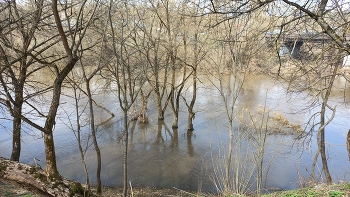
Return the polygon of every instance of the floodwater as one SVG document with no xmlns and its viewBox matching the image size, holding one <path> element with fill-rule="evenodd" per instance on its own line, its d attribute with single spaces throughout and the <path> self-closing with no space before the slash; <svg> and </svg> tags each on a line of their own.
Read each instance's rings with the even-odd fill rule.
<svg viewBox="0 0 350 197">
<path fill-rule="evenodd" d="M 157 121 L 156 99 L 151 97 L 148 104 L 149 124 L 141 124 L 135 121 L 130 121 L 129 140 L 128 175 L 132 185 L 153 186 L 159 188 L 165 188 L 174 187 L 185 190 L 216 192 L 212 177 L 220 178 L 220 170 L 224 169 L 224 163 L 229 145 L 229 128 L 222 97 L 213 85 L 219 83 L 211 81 L 211 77 L 201 77 L 195 108 L 194 131 L 188 134 L 186 130 L 187 113 L 185 105 L 182 104 L 179 121 L 179 128 L 174 131 L 171 127 L 173 118 L 169 106 L 166 112 L 164 121 Z M 252 75 L 247 76 L 243 90 L 239 97 L 235 106 L 235 114 L 257 120 L 255 124 L 260 124 L 259 119 L 263 114 L 268 114 L 271 119 L 269 125 L 267 137 L 263 164 L 266 177 L 265 188 L 270 189 L 294 189 L 307 182 L 310 174 L 313 157 L 317 149 L 315 135 L 310 138 L 297 139 L 298 134 L 288 127 L 280 127 L 279 132 L 272 135 L 274 117 L 282 117 L 287 120 L 289 125 L 301 125 L 301 129 L 309 119 L 319 108 L 308 108 L 312 97 L 306 93 L 287 93 L 287 85 L 281 81 L 273 79 L 266 75 Z M 122 115 L 116 94 L 108 88 L 102 86 L 100 82 L 94 82 L 93 87 L 96 101 L 107 108 L 116 115 L 113 119 L 98 127 L 98 140 L 102 155 L 102 183 L 106 186 L 122 186 L 123 147 L 122 130 L 123 126 Z M 329 168 L 335 182 L 350 181 L 350 169 L 346 144 L 346 136 L 349 129 L 348 120 L 350 116 L 350 110 L 348 106 L 349 96 L 346 87 L 350 87 L 343 79 L 339 78 L 336 83 L 336 87 L 330 99 L 330 104 L 337 109 L 335 118 L 326 128 L 326 144 Z M 54 134 L 59 172 L 64 176 L 70 179 L 85 182 L 85 177 L 75 135 L 72 129 L 76 129 L 73 99 L 68 96 L 63 96 Z M 248 189 L 255 190 L 256 170 L 254 166 L 253 155 L 257 153 L 257 147 L 252 140 L 254 134 L 249 137 L 236 138 L 233 155 L 232 171 L 250 171 L 254 173 L 249 176 Z M 44 146 L 41 133 L 25 125 L 22 142 L 21 162 L 34 164 L 34 157 L 43 168 L 45 164 Z M 90 179 L 95 183 L 96 158 L 88 128 L 88 115 L 83 113 L 83 145 L 86 150 L 86 161 L 88 166 Z M 11 128 L 10 120 L 0 119 L 2 127 L 0 131 L 0 157 L 10 157 L 11 149 L 11 133 L 6 127 Z M 95 112 L 97 124 L 110 118 L 110 115 L 100 108 L 96 107 Z M 235 136 L 244 130 L 237 118 L 234 122 Z M 320 175 L 322 167 L 320 160 L 316 166 L 316 173 Z M 80 110 L 85 108 L 86 99 L 81 99 Z M 191 86 L 186 89 L 185 97 L 191 96 Z M 66 91 L 65 95 L 72 95 L 72 91 Z M 324 176 L 320 176 L 317 180 L 322 181 Z M 36 123 L 43 124 L 39 118 Z"/>
</svg>

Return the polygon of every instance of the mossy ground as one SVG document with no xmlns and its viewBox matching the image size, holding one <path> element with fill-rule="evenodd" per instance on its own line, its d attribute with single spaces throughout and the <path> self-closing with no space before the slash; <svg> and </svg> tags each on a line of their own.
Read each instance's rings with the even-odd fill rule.
<svg viewBox="0 0 350 197">
<path fill-rule="evenodd" d="M 0 179 L 0 197 L 44 197 L 45 195 L 40 194 L 36 191 L 31 190 L 31 188 L 25 187 L 21 185 L 14 182 L 7 181 Z"/>
</svg>

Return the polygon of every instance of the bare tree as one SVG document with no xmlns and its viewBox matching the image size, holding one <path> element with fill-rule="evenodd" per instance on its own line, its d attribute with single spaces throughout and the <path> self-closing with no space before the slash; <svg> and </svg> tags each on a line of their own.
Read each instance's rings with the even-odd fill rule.
<svg viewBox="0 0 350 197">
<path fill-rule="evenodd" d="M 45 64 L 45 53 L 51 45 L 58 43 L 57 35 L 47 39 L 49 40 L 35 39 L 38 34 L 38 28 L 42 27 L 41 20 L 49 15 L 44 13 L 47 7 L 42 0 L 34 4 L 27 4 L 23 6 L 17 4 L 16 1 L 9 1 L 1 3 L 3 7 L 2 7 L 0 26 L 0 50 L 1 62 L 0 66 L 1 72 L 0 78 L 1 84 L 5 93 L 5 98 L 1 98 L 1 101 L 7 106 L 10 113 L 13 117 L 13 145 L 12 149 L 11 160 L 15 161 L 19 161 L 21 148 L 22 112 L 23 105 L 32 97 L 48 90 L 48 89 L 33 93 L 26 93 L 31 90 L 29 79 L 34 73 L 43 68 L 43 66 L 35 66 L 44 62 Z"/>
<path fill-rule="evenodd" d="M 242 141 L 247 137 L 248 132 L 241 128 L 238 132 L 234 132 L 234 124 L 237 117 L 242 116 L 241 109 L 235 105 L 239 96 L 243 90 L 243 86 L 245 81 L 248 69 L 249 63 L 259 53 L 262 44 L 258 35 L 260 32 L 257 28 L 257 23 L 259 16 L 259 12 L 254 16 L 253 14 L 240 16 L 229 21 L 219 22 L 222 20 L 220 16 L 212 16 L 212 24 L 220 23 L 214 26 L 211 32 L 214 42 L 207 56 L 208 62 L 207 71 L 209 78 L 214 78 L 213 85 L 218 91 L 222 99 L 228 121 L 229 135 L 229 145 L 226 158 L 224 177 L 220 185 L 223 185 L 222 192 L 225 193 L 233 192 L 242 193 L 247 189 L 247 183 L 252 177 L 250 176 L 244 177 L 246 167 L 243 168 L 239 162 L 234 157 L 241 157 L 239 152 Z M 246 168 L 254 168 L 254 165 L 252 165 Z M 246 177 L 249 180 L 241 180 Z M 260 28 L 261 23 L 258 23 Z"/>
<path fill-rule="evenodd" d="M 76 138 L 77 139 L 78 147 L 85 175 L 86 183 L 86 190 L 90 192 L 91 188 L 89 174 L 85 158 L 85 154 L 88 148 L 88 142 L 86 146 L 87 147 L 83 147 L 82 141 L 82 130 L 83 124 L 81 120 L 82 112 L 86 110 L 86 106 L 82 109 L 81 110 L 80 103 L 83 97 L 82 91 L 80 89 L 81 83 L 82 85 L 82 80 L 79 80 L 80 77 L 77 77 L 79 79 L 76 79 L 76 76 L 73 73 L 72 76 L 69 81 L 70 81 L 71 88 L 73 89 L 73 93 L 75 113 L 75 120 L 71 119 L 73 118 L 68 118 L 68 121 L 66 124 L 68 128 L 69 128 L 73 131 Z M 70 116 L 69 112 L 65 111 L 68 117 Z"/>
<path fill-rule="evenodd" d="M 127 161 L 128 157 L 129 130 L 128 117 L 128 111 L 133 105 L 137 98 L 137 96 L 141 89 L 141 86 L 143 79 L 141 74 L 142 72 L 141 66 L 143 62 L 140 62 L 138 49 L 133 44 L 135 40 L 134 36 L 136 31 L 135 20 L 136 12 L 125 2 L 119 2 L 116 4 L 111 0 L 109 6 L 109 20 L 112 39 L 110 46 L 113 52 L 114 62 L 110 64 L 108 68 L 117 86 L 117 95 L 120 107 L 123 112 L 123 125 L 124 143 L 123 166 L 123 196 L 127 196 L 128 190 L 128 173 L 127 169 L 128 165 Z M 112 23 L 118 18 L 121 24 Z M 116 12 L 116 7 L 122 8 Z M 122 28 L 116 28 L 116 25 L 120 26 Z"/>
<path fill-rule="evenodd" d="M 20 119 L 30 125 L 44 133 L 44 137 L 46 157 L 46 172 L 48 177 L 53 178 L 57 178 L 59 174 L 57 170 L 53 133 L 55 121 L 60 99 L 62 86 L 63 81 L 72 69 L 79 58 L 77 55 L 81 42 L 90 23 L 94 12 L 97 7 L 95 6 L 90 17 L 87 21 L 82 20 L 74 25 L 66 27 L 68 32 L 64 30 L 61 19 L 57 1 L 52 2 L 52 9 L 58 34 L 38 44 L 37 45 L 34 33 L 38 27 L 39 22 L 44 21 L 50 24 L 51 14 L 47 15 L 42 19 L 42 15 L 44 6 L 44 1 L 39 1 L 35 6 L 34 16 L 32 25 L 24 24 L 26 18 L 33 15 L 21 16 L 17 13 L 13 15 L 11 11 L 18 12 L 16 2 L 12 0 L 10 8 L 10 16 L 13 16 L 18 23 L 13 23 L 18 31 L 22 34 L 24 39 L 22 52 L 18 51 L 21 56 L 12 59 L 13 56 L 6 54 L 4 47 L 9 44 L 9 40 L 2 35 L 3 44 L 1 47 L 2 55 L 5 59 L 5 64 L 1 69 L 7 70 L 12 75 L 13 85 L 17 87 L 17 102 L 13 99 L 9 89 L 7 87 L 7 82 L 2 76 L 1 82 L 4 89 L 7 93 L 7 97 L 8 103 L 12 102 L 17 111 L 14 110 L 10 104 L 6 105 L 9 107 L 10 113 L 20 117 Z M 55 79 L 52 85 L 48 86 L 52 88 L 52 94 L 50 107 L 46 116 L 32 104 L 26 103 L 38 114 L 45 119 L 45 126 L 40 126 L 27 117 L 20 113 L 22 105 L 24 101 L 23 96 L 23 89 L 26 78 L 44 66 L 49 66 L 55 70 Z M 60 41 L 56 36 L 61 38 L 66 53 L 67 61 L 63 67 L 56 66 L 63 57 L 45 56 L 41 55 L 54 45 Z M 10 67 L 17 62 L 19 62 L 21 73 L 20 78 L 17 79 L 14 69 L 16 67 Z M 78 21 L 84 17 L 82 13 L 84 8 L 85 1 L 78 5 L 81 6 L 76 19 Z M 39 67 L 34 69 L 27 73 L 28 67 L 34 63 L 38 63 Z M 72 37 L 72 46 L 69 46 L 67 36 Z M 15 145 L 21 134 L 16 133 Z M 17 159 L 19 154 L 15 153 L 13 159 Z M 47 87 L 39 92 L 47 92 Z M 15 148 L 19 148 L 19 144 L 17 144 Z M 68 17 L 66 21 L 70 21 Z M 29 97 L 34 95 L 29 94 Z M 16 121 L 19 123 L 22 121 Z M 20 127 L 18 127 L 20 133 Z M 14 20 L 10 18 L 9 20 Z"/>
<path fill-rule="evenodd" d="M 152 86 L 153 90 L 156 95 L 157 102 L 158 120 L 163 120 L 165 111 L 168 105 L 169 97 L 165 99 L 168 83 L 169 72 L 170 66 L 168 66 L 170 59 L 169 53 L 167 51 L 167 45 L 164 43 L 167 43 L 168 32 L 166 20 L 165 13 L 163 9 L 164 5 L 162 3 L 167 4 L 166 2 L 158 1 L 153 1 L 149 0 L 145 7 L 138 8 L 137 11 L 138 16 L 140 25 L 137 28 L 137 38 L 135 42 L 146 61 L 147 66 L 144 70 L 144 75 L 146 76 L 148 83 Z M 140 10 L 145 10 L 146 6 L 147 8 L 145 12 L 141 12 Z"/>
<path fill-rule="evenodd" d="M 330 93 L 332 90 L 333 84 L 338 72 L 344 52 L 349 54 L 350 47 L 348 43 L 345 42 L 348 32 L 344 29 L 349 25 L 344 13 L 343 7 L 338 4 L 327 6 L 328 0 L 322 1 L 312 4 L 300 5 L 300 4 L 288 1 L 282 1 L 299 11 L 303 13 L 305 18 L 309 18 L 318 25 L 312 30 L 317 32 L 318 31 L 327 35 L 331 38 L 332 42 L 340 48 L 340 50 L 332 50 L 328 47 L 324 47 L 321 52 L 322 53 L 316 54 L 318 58 L 314 60 L 314 65 L 317 65 L 317 69 L 309 68 L 309 66 L 303 68 L 301 72 L 297 72 L 293 74 L 302 73 L 302 76 L 307 76 L 307 87 L 311 88 L 313 92 L 315 92 L 316 98 L 315 96 L 316 101 L 320 99 L 321 107 L 319 114 L 319 122 L 311 126 L 310 132 L 314 131 L 315 126 L 319 125 L 317 131 L 317 138 L 318 150 L 315 156 L 312 171 L 312 177 L 315 181 L 315 174 L 314 169 L 319 153 L 321 154 L 323 171 L 325 175 L 328 184 L 332 183 L 332 178 L 328 168 L 325 145 L 325 128 L 333 118 L 335 114 L 335 107 L 331 107 L 328 103 Z M 326 121 L 325 118 L 326 109 L 330 109 L 333 115 Z M 341 22 L 335 22 L 333 18 L 338 18 Z M 298 79 L 305 82 L 300 74 Z M 318 115 L 316 112 L 310 119 L 312 119 Z M 296 18 L 291 18 L 295 21 L 299 19 Z M 313 69 L 313 71 L 309 73 L 309 69 Z M 332 58 L 322 58 L 327 56 Z M 333 45 L 327 45 L 331 47 Z"/>
<path fill-rule="evenodd" d="M 53 85 L 53 91 L 50 109 L 46 118 L 45 124 L 44 128 L 40 128 L 44 133 L 44 137 L 46 157 L 46 172 L 48 177 L 55 178 L 59 175 L 56 164 L 56 159 L 54 143 L 53 135 L 53 131 L 58 108 L 59 105 L 62 87 L 62 83 L 73 68 L 76 63 L 80 58 L 78 52 L 80 49 L 82 41 L 87 30 L 92 20 L 98 4 L 93 7 L 92 12 L 87 21 L 85 21 L 81 18 L 86 17 L 83 13 L 84 7 L 87 1 L 83 1 L 79 6 L 78 13 L 76 17 L 76 24 L 74 25 L 76 29 L 82 29 L 82 31 L 77 31 L 72 34 L 71 46 L 69 46 L 68 39 L 64 31 L 60 15 L 58 8 L 58 4 L 57 0 L 53 0 L 52 3 L 52 8 L 57 29 L 61 38 L 65 51 L 67 58 L 66 63 L 61 70 L 56 66 L 54 67 L 55 71 L 55 79 Z M 69 20 L 71 19 L 67 18 L 68 25 L 70 25 Z M 67 8 L 67 4 L 65 4 L 65 8 Z M 70 27 L 69 29 L 71 32 L 72 30 Z"/>
<path fill-rule="evenodd" d="M 177 8 L 169 9 L 169 3 L 168 1 L 166 12 L 166 19 L 168 35 L 168 53 L 170 61 L 171 69 L 171 90 L 169 95 L 170 97 L 170 106 L 173 112 L 174 118 L 172 126 L 173 129 L 177 129 L 178 125 L 180 105 L 180 99 L 182 95 L 182 91 L 184 90 L 185 84 L 189 77 L 192 72 L 188 74 L 187 71 L 187 46 L 188 34 L 186 28 L 186 18 L 184 10 L 186 9 L 186 1 L 180 2 L 180 4 Z M 182 77 L 177 81 L 177 74 L 180 68 L 182 69 Z M 177 39 L 182 38 L 182 46 L 181 41 L 175 44 Z M 175 24 L 171 24 L 170 21 L 175 21 Z"/>
<path fill-rule="evenodd" d="M 205 17 L 191 17 L 187 23 L 186 21 L 186 25 L 192 26 L 194 28 L 188 32 L 189 41 L 188 42 L 188 48 L 192 51 L 191 55 L 188 59 L 187 65 L 191 71 L 191 85 L 192 93 L 190 101 L 189 101 L 183 96 L 184 103 L 186 104 L 188 112 L 187 128 L 188 132 L 194 130 L 193 123 L 195 116 L 194 106 L 196 101 L 197 95 L 198 72 L 199 66 L 204 59 L 206 55 L 207 51 L 205 51 L 205 47 L 206 41 L 208 37 L 205 32 L 204 28 L 205 22 Z M 193 16 L 201 14 L 204 10 L 197 7 L 191 7 L 186 11 Z"/>
</svg>

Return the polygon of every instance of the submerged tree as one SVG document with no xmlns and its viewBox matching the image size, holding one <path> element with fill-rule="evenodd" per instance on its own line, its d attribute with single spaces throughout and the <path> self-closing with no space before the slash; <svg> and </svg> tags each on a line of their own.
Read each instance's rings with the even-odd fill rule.
<svg viewBox="0 0 350 197">
<path fill-rule="evenodd" d="M 146 78 L 149 85 L 152 86 L 153 91 L 156 95 L 157 103 L 158 120 L 163 120 L 165 111 L 168 105 L 168 97 L 165 102 L 164 100 L 168 86 L 170 65 L 168 65 L 170 56 L 168 55 L 166 43 L 167 43 L 168 30 L 166 21 L 162 21 L 165 19 L 164 5 L 168 2 L 158 1 L 153 1 L 149 0 L 143 7 L 139 7 L 136 9 L 139 24 L 136 29 L 135 44 L 137 46 L 143 57 L 147 66 L 143 68 L 143 73 Z"/>
<path fill-rule="evenodd" d="M 167 0 L 159 3 L 155 12 L 157 13 L 158 19 L 164 27 L 165 35 L 166 38 L 163 40 L 165 49 L 166 56 L 165 60 L 165 65 L 168 65 L 166 69 L 169 69 L 171 77 L 170 84 L 171 84 L 170 91 L 169 95 L 165 104 L 166 105 L 170 102 L 170 106 L 173 112 L 174 118 L 172 126 L 174 128 L 178 128 L 178 123 L 180 103 L 180 98 L 186 79 L 186 66 L 183 66 L 184 72 L 180 81 L 179 86 L 176 82 L 176 74 L 178 70 L 178 64 L 181 65 L 181 61 L 186 61 L 186 52 L 184 52 L 183 57 L 179 57 L 178 52 L 180 49 L 181 43 L 176 40 L 181 36 L 185 41 L 186 39 L 184 31 L 184 18 L 183 13 L 180 13 L 185 7 L 184 3 L 176 2 L 180 4 L 180 8 L 173 2 Z M 186 47 L 184 45 L 184 50 Z"/>
<path fill-rule="evenodd" d="M 109 6 L 109 14 L 108 18 L 112 39 L 108 46 L 112 52 L 114 61 L 109 64 L 108 69 L 116 86 L 117 97 L 119 102 L 119 105 L 123 113 L 123 134 L 124 140 L 123 163 L 123 196 L 127 196 L 128 190 L 128 153 L 129 133 L 128 114 L 129 110 L 133 105 L 136 100 L 141 88 L 140 84 L 143 84 L 142 70 L 138 69 L 141 68 L 143 63 L 140 58 L 138 49 L 133 45 L 135 42 L 135 36 L 137 27 L 136 18 L 136 13 L 127 2 L 120 2 L 116 4 L 111 0 Z M 114 23 L 115 19 L 122 22 L 120 23 Z M 114 11 L 116 7 L 119 7 L 118 12 Z"/>
<path fill-rule="evenodd" d="M 191 89 L 192 89 L 190 101 L 188 101 L 183 95 L 183 99 L 188 111 L 187 130 L 192 132 L 194 129 L 193 125 L 193 121 L 195 118 L 195 113 L 194 108 L 197 97 L 197 90 L 198 78 L 197 80 L 199 70 L 198 70 L 201 63 L 204 59 L 207 53 L 205 46 L 208 36 L 205 32 L 205 25 L 207 21 L 204 21 L 208 18 L 200 17 L 190 17 L 188 22 L 184 22 L 188 25 L 192 26 L 194 28 L 189 31 L 187 35 L 189 38 L 187 43 L 188 45 L 188 50 L 191 51 L 190 55 L 188 59 L 187 65 L 191 71 Z M 205 11 L 201 8 L 195 7 L 189 7 L 186 11 L 193 16 L 201 14 Z"/>
</svg>

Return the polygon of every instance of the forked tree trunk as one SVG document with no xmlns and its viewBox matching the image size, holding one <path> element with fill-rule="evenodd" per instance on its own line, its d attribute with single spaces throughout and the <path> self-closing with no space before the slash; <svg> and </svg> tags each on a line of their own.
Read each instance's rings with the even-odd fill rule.
<svg viewBox="0 0 350 197">
<path fill-rule="evenodd" d="M 326 178 L 327 184 L 332 184 L 332 179 L 328 166 L 326 153 L 325 146 L 325 128 L 329 122 L 334 116 L 326 122 L 325 121 L 325 117 L 326 109 L 328 106 L 328 102 L 336 75 L 339 67 L 338 65 L 341 65 L 341 61 L 337 62 L 333 70 L 328 86 L 326 86 L 326 92 L 323 98 L 320 115 L 320 128 L 318 132 L 317 137 L 318 150 L 321 155 L 322 165 L 323 170 Z M 318 155 L 316 154 L 314 162 L 314 164 Z M 335 109 L 333 109 L 333 113 L 335 113 Z M 314 170 L 313 173 L 314 175 Z"/>
<path fill-rule="evenodd" d="M 193 89 L 192 98 L 190 103 L 188 106 L 188 119 L 187 130 L 190 131 L 194 130 L 193 123 L 195 116 L 194 110 L 193 110 L 197 95 L 197 70 L 199 61 L 199 52 L 198 43 L 199 41 L 198 34 L 197 31 L 194 35 L 195 44 L 194 45 L 194 55 L 193 66 L 192 81 L 192 85 Z"/>
<path fill-rule="evenodd" d="M 164 115 L 163 108 L 162 107 L 160 98 L 158 98 L 157 106 L 158 114 L 158 120 L 164 120 Z"/>
<path fill-rule="evenodd" d="M 197 66 L 194 67 L 193 76 L 193 93 L 191 102 L 188 106 L 188 117 L 187 130 L 189 131 L 193 131 L 194 129 L 193 125 L 193 121 L 195 117 L 195 115 L 194 110 L 193 110 L 196 99 L 197 93 L 197 77 L 196 72 Z"/>
<path fill-rule="evenodd" d="M 74 58 L 69 61 L 64 69 L 59 73 L 54 82 L 52 99 L 49 111 L 46 120 L 44 129 L 47 131 L 44 134 L 45 151 L 46 157 L 46 173 L 49 178 L 57 178 L 60 176 L 57 169 L 56 160 L 55 149 L 53 135 L 53 130 L 56 123 L 55 120 L 57 113 L 59 105 L 61 93 L 62 85 L 62 83 L 65 78 L 68 74 L 73 68 L 75 64 L 78 60 L 78 58 Z"/>
<path fill-rule="evenodd" d="M 175 75 L 176 67 L 175 69 L 175 64 L 174 62 L 173 70 L 173 74 L 172 79 L 173 89 L 171 97 L 171 107 L 173 111 L 174 117 L 173 123 L 172 126 L 173 129 L 177 129 L 178 127 L 178 123 L 180 104 L 180 100 L 181 94 L 185 84 L 186 78 L 186 73 L 187 69 L 186 66 L 183 66 L 183 72 L 182 83 L 177 93 L 175 91 Z M 187 43 L 186 36 L 183 36 L 184 52 L 185 57 L 184 58 L 184 62 L 188 61 L 187 60 Z"/>
<path fill-rule="evenodd" d="M 174 119 L 172 125 L 172 127 L 173 129 L 177 129 L 178 127 L 178 112 L 177 112 L 175 113 L 174 114 Z"/>
<path fill-rule="evenodd" d="M 332 178 L 329 171 L 326 154 L 325 145 L 325 129 L 323 128 L 321 129 L 320 129 L 317 141 L 318 141 L 319 149 L 321 156 L 323 170 L 326 178 L 327 184 L 332 184 Z M 324 103 L 322 104 L 321 115 L 321 122 L 320 126 L 326 125 L 325 124 L 325 117 L 326 103 Z"/>
<path fill-rule="evenodd" d="M 335 81 L 335 78 L 338 72 L 339 66 L 337 65 L 341 65 L 341 61 L 339 60 L 338 60 L 333 70 L 333 71 L 325 96 L 324 95 L 321 111 L 321 122 L 320 126 L 323 127 L 320 131 L 320 135 L 318 140 L 319 150 L 320 151 L 322 160 L 323 168 L 326 177 L 327 183 L 328 184 L 332 184 L 332 178 L 330 174 L 328 166 L 327 161 L 325 146 L 325 130 L 324 125 L 326 125 L 325 122 L 325 117 L 326 109 L 329 97 L 330 96 L 334 81 Z"/>
<path fill-rule="evenodd" d="M 147 108 L 148 98 L 150 94 L 146 95 L 144 95 L 142 90 L 140 91 L 141 95 L 142 104 L 141 109 L 138 116 L 138 121 L 142 123 L 147 123 L 148 121 L 147 112 Z"/>
</svg>

